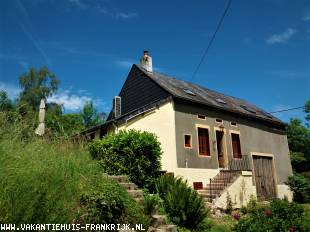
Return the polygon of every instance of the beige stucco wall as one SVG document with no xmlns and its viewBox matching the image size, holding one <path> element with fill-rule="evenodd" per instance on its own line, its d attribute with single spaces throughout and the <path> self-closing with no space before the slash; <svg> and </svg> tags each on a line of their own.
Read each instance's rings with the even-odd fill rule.
<svg viewBox="0 0 310 232">
<path fill-rule="evenodd" d="M 227 194 L 229 194 L 233 203 L 233 208 L 241 208 L 242 206 L 247 204 L 247 203 L 250 199 L 251 195 L 255 197 L 256 199 L 256 188 L 254 184 L 253 186 L 252 176 L 252 172 L 244 171 L 243 171 L 241 176 L 238 177 L 235 182 L 232 183 L 220 197 L 216 199 L 215 203 L 216 207 L 224 209 L 226 209 Z"/>
<path fill-rule="evenodd" d="M 175 121 L 174 106 L 172 101 L 170 101 L 151 111 L 143 115 L 138 116 L 127 122 L 121 125 L 116 129 L 117 131 L 122 130 L 136 129 L 138 130 L 151 132 L 157 135 L 159 141 L 163 152 L 162 159 L 162 170 L 170 172 L 174 172 L 177 166 L 176 163 L 176 149 L 175 126 Z"/>
<path fill-rule="evenodd" d="M 211 179 L 213 178 L 219 173 L 219 169 L 209 169 L 183 168 L 177 168 L 174 173 L 176 177 L 177 176 L 180 176 L 187 180 L 189 186 L 193 187 L 193 182 L 203 182 L 203 187 L 207 187 L 205 186 L 209 183 L 210 177 Z"/>
</svg>

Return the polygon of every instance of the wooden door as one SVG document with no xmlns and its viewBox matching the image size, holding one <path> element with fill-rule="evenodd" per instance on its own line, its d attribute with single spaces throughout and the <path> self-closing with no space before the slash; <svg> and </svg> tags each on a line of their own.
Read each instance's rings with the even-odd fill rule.
<svg viewBox="0 0 310 232">
<path fill-rule="evenodd" d="M 276 197 L 276 189 L 274 176 L 273 161 L 272 157 L 258 156 L 253 156 L 254 175 L 257 193 L 257 196 L 259 200 L 270 200 Z"/>
</svg>

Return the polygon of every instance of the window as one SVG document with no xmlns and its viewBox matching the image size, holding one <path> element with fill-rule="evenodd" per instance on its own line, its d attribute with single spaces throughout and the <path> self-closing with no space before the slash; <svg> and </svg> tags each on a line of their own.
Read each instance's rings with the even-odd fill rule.
<svg viewBox="0 0 310 232">
<path fill-rule="evenodd" d="M 184 92 L 190 95 L 195 96 L 197 95 L 191 90 L 189 89 L 183 89 Z"/>
<path fill-rule="evenodd" d="M 231 122 L 232 127 L 233 126 L 237 126 L 237 123 L 235 122 Z"/>
<path fill-rule="evenodd" d="M 240 105 L 240 107 L 247 111 L 251 113 L 256 114 L 256 111 L 253 109 L 245 105 Z"/>
<path fill-rule="evenodd" d="M 223 99 L 219 98 L 214 99 L 218 102 L 222 104 L 226 104 L 226 103 Z"/>
<path fill-rule="evenodd" d="M 193 187 L 195 190 L 199 190 L 203 189 L 203 183 L 201 182 L 193 182 Z"/>
<path fill-rule="evenodd" d="M 242 158 L 241 149 L 240 139 L 239 134 L 231 133 L 232 145 L 233 154 L 233 158 Z"/>
<path fill-rule="evenodd" d="M 221 119 L 216 119 L 217 124 L 218 123 L 222 123 L 224 121 Z"/>
<path fill-rule="evenodd" d="M 205 120 L 206 118 L 206 116 L 204 115 L 198 114 L 198 117 L 197 115 L 198 119 L 202 119 Z"/>
<path fill-rule="evenodd" d="M 208 129 L 204 128 L 198 128 L 198 135 L 199 151 L 199 155 L 208 156 L 210 156 L 210 150 L 209 137 L 209 133 Z"/>
<path fill-rule="evenodd" d="M 184 135 L 184 146 L 187 148 L 191 148 L 192 147 L 191 142 L 191 135 Z"/>
</svg>

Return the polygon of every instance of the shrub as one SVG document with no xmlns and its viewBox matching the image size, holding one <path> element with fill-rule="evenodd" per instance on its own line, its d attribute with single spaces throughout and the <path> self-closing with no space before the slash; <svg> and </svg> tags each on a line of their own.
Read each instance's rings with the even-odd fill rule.
<svg viewBox="0 0 310 232">
<path fill-rule="evenodd" d="M 294 197 L 294 201 L 301 203 L 306 203 L 310 202 L 310 179 L 306 177 L 305 177 L 301 174 L 296 174 L 294 175 L 289 177 L 287 183 L 290 187 L 291 191 L 293 191 Z"/>
<path fill-rule="evenodd" d="M 197 192 L 191 188 L 180 178 L 175 178 L 172 176 L 161 176 L 156 185 L 156 189 L 160 196 L 163 200 L 165 210 L 169 217 L 172 222 L 182 227 L 193 229 L 198 228 L 199 226 L 206 217 L 208 212 L 204 206 L 203 199 L 199 196 Z"/>
<path fill-rule="evenodd" d="M 231 198 L 231 197 L 228 191 L 227 190 L 226 203 L 226 212 L 227 214 L 231 214 L 233 210 L 233 204 Z"/>
<path fill-rule="evenodd" d="M 273 200 L 268 206 L 257 208 L 257 210 L 252 211 L 249 215 L 241 217 L 238 223 L 234 226 L 233 231 L 243 232 L 244 231 L 254 232 L 265 231 L 272 231 L 276 232 L 281 231 L 289 231 L 291 227 L 296 231 L 308 231 L 303 229 L 303 221 L 305 216 L 303 207 L 295 203 L 290 203 L 284 200 Z"/>
<path fill-rule="evenodd" d="M 155 179 L 160 175 L 160 157 L 162 153 L 161 151 L 160 144 L 157 140 L 154 134 L 147 132 L 142 132 L 134 130 L 130 130 L 128 131 L 121 131 L 117 134 L 109 134 L 101 140 L 96 140 L 89 145 L 89 149 L 90 153 L 94 159 L 98 159 L 103 168 L 103 171 L 109 174 L 116 175 L 127 175 L 131 181 L 135 183 L 140 188 L 146 188 L 152 192 L 154 188 Z"/>
<path fill-rule="evenodd" d="M 162 201 L 158 194 L 145 194 L 144 197 L 143 205 L 145 214 L 150 216 L 155 214 L 161 209 L 162 205 Z"/>
<path fill-rule="evenodd" d="M 87 182 L 84 188 L 80 202 L 81 207 L 78 220 L 85 223 L 100 224 L 115 224 L 122 223 L 139 224 L 143 224 L 145 229 L 148 227 L 148 221 L 147 217 L 143 213 L 143 209 L 130 197 L 126 191 L 115 182 L 111 180 L 104 178 L 100 181 L 98 181 L 98 177 L 94 177 L 93 180 Z"/>
</svg>

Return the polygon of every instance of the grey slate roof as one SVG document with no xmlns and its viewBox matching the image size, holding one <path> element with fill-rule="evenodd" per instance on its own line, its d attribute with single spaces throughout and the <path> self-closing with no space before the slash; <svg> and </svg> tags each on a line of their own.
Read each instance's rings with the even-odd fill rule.
<svg viewBox="0 0 310 232">
<path fill-rule="evenodd" d="M 229 96 L 223 94 L 206 88 L 198 85 L 171 77 L 164 74 L 159 73 L 155 72 L 151 73 L 147 71 L 139 65 L 135 65 L 143 72 L 160 86 L 172 95 L 173 97 L 201 104 L 226 111 L 235 113 L 240 114 L 247 117 L 254 118 L 278 124 L 286 125 L 281 120 L 268 113 L 262 109 L 244 100 L 235 97 Z"/>
</svg>

